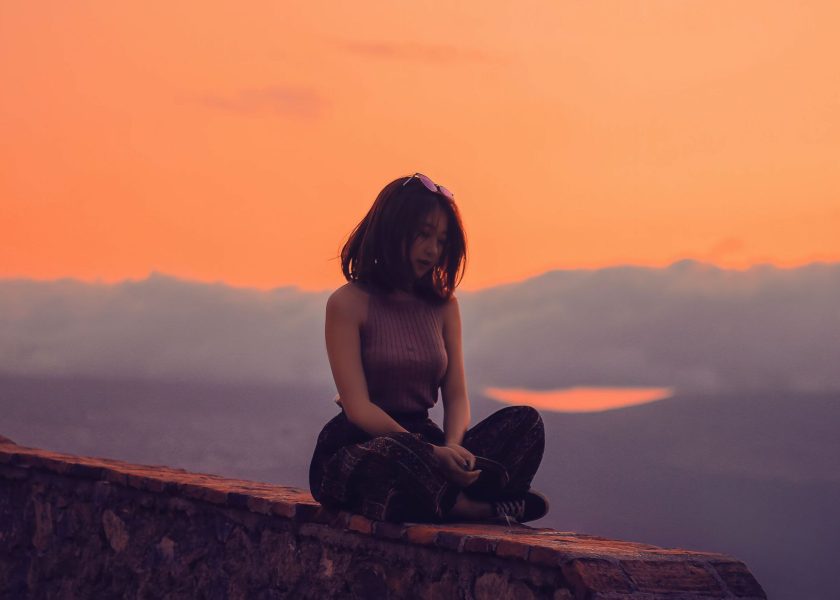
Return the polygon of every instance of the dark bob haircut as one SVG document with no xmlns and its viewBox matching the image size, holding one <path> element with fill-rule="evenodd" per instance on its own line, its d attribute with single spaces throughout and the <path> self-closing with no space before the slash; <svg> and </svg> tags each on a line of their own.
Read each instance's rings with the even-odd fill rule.
<svg viewBox="0 0 840 600">
<path fill-rule="evenodd" d="M 341 252 L 342 271 L 347 281 L 361 283 L 381 293 L 389 293 L 398 288 L 411 289 L 420 297 L 432 303 L 447 302 L 462 278 L 466 262 L 466 237 L 457 207 L 451 199 L 428 190 L 418 178 L 401 177 L 386 185 L 379 194 L 367 214 L 352 232 Z M 437 205 L 447 217 L 447 239 L 438 263 L 417 280 L 408 256 L 409 249 L 419 233 L 424 220 Z"/>
</svg>

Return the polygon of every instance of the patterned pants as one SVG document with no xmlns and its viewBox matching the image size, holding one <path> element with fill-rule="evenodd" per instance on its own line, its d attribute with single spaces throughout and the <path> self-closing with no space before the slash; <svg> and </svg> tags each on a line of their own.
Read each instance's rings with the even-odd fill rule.
<svg viewBox="0 0 840 600">
<path fill-rule="evenodd" d="M 457 485 L 445 479 L 434 458 L 432 445 L 445 445 L 444 431 L 428 417 L 428 411 L 413 415 L 390 415 L 408 432 L 391 432 L 374 438 L 348 421 L 343 410 L 324 426 L 319 435 L 309 469 L 310 490 L 314 498 L 325 506 L 347 510 L 375 520 L 398 522 L 441 522 L 453 506 L 460 489 Z M 544 426 L 539 412 L 530 406 L 509 406 L 499 410 L 466 431 L 461 445 L 474 454 L 498 461 L 506 467 L 510 476 L 509 484 L 500 495 L 500 499 L 513 497 L 528 490 L 542 459 L 544 448 Z"/>
</svg>

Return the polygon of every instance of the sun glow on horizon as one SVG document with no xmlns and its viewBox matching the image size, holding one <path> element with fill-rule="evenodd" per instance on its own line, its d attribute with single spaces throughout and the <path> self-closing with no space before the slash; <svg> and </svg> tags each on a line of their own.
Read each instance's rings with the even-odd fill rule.
<svg viewBox="0 0 840 600">
<path fill-rule="evenodd" d="M 504 403 L 516 405 L 521 404 L 532 406 L 537 409 L 554 411 L 579 413 L 586 412 L 598 412 L 648 403 L 673 397 L 674 389 L 666 387 L 653 388 L 631 387 L 595 387 L 577 386 L 552 390 L 543 390 L 537 391 L 524 388 L 506 388 L 488 387 L 483 390 L 487 396 Z"/>
</svg>

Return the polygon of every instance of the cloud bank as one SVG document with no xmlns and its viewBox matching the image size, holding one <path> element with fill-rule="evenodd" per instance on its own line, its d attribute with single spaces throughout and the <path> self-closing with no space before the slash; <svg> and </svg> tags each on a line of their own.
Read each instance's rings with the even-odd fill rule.
<svg viewBox="0 0 840 600">
<path fill-rule="evenodd" d="M 243 115 L 260 115 L 264 114 L 310 118 L 319 117 L 324 107 L 324 100 L 312 90 L 284 85 L 274 85 L 260 88 L 239 90 L 235 93 L 227 95 L 206 95 L 196 99 L 200 103 L 210 108 Z"/>
<path fill-rule="evenodd" d="M 746 271 L 728 271 L 689 260 L 661 269 L 634 267 L 549 272 L 529 280 L 472 293 L 457 292 L 461 308 L 468 386 L 526 387 L 548 389 L 577 385 L 674 386 L 679 391 L 726 391 L 738 389 L 840 390 L 840 265 L 815 264 L 791 270 L 759 265 Z M 146 280 L 107 285 L 65 280 L 45 282 L 17 279 L 0 280 L 0 372 L 8 375 L 71 376 L 238 382 L 321 384 L 332 381 L 324 345 L 324 309 L 329 292 L 307 293 L 292 287 L 263 291 L 189 282 L 153 272 Z"/>
</svg>

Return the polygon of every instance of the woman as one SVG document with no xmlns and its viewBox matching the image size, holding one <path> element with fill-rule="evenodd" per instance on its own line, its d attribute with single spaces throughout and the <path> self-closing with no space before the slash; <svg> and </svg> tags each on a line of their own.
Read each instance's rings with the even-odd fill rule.
<svg viewBox="0 0 840 600">
<path fill-rule="evenodd" d="M 470 411 L 463 367 L 460 310 L 454 292 L 456 277 L 466 259 L 466 240 L 453 194 L 421 173 L 393 180 L 381 191 L 366 216 L 353 231 L 341 254 L 343 275 L 349 282 L 334 292 L 327 301 L 325 331 L 327 351 L 341 410 L 320 432 L 309 468 L 311 495 L 323 505 L 359 513 L 375 520 L 396 521 L 509 520 L 529 521 L 543 517 L 549 509 L 546 496 L 529 488 L 544 452 L 544 429 L 539 413 L 530 406 L 512 406 L 501 409 L 468 430 Z M 437 401 L 439 387 L 444 408 L 443 430 L 429 418 L 428 411 Z"/>
</svg>

